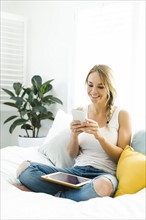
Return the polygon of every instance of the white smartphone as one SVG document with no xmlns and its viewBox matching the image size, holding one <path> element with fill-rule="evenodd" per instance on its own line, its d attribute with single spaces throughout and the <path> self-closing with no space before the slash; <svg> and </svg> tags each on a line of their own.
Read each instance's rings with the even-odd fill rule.
<svg viewBox="0 0 146 220">
<path fill-rule="evenodd" d="M 81 123 L 85 122 L 86 118 L 85 113 L 83 110 L 73 109 L 72 112 L 73 120 L 77 120 L 81 122 Z"/>
</svg>

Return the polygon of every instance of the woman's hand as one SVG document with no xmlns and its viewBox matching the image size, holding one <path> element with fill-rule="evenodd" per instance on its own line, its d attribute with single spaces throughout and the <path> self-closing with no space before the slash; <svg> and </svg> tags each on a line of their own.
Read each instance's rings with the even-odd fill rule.
<svg viewBox="0 0 146 220">
<path fill-rule="evenodd" d="M 97 140 L 100 136 L 101 138 L 101 134 L 99 130 L 99 126 L 97 122 L 93 120 L 89 119 L 87 119 L 86 122 L 85 121 L 82 125 L 82 128 L 79 130 L 82 130 L 82 132 L 89 133 L 89 134 L 93 134 Z"/>
<path fill-rule="evenodd" d="M 72 132 L 75 136 L 77 136 L 84 131 L 81 129 L 84 127 L 83 124 L 80 123 L 82 122 L 75 120 L 70 123 L 70 128 Z"/>
</svg>

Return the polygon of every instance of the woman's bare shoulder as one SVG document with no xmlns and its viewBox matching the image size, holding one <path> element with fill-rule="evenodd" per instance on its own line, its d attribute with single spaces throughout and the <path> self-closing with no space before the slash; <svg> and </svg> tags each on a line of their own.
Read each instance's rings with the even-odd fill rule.
<svg viewBox="0 0 146 220">
<path fill-rule="evenodd" d="M 125 116 L 126 115 L 130 115 L 128 111 L 118 106 L 114 106 L 113 109 L 114 113 L 117 109 L 118 110 L 120 115 Z"/>
<path fill-rule="evenodd" d="M 130 113 L 126 110 L 125 109 L 121 109 L 119 113 L 119 118 L 120 122 L 126 122 L 131 124 L 131 117 Z"/>
</svg>

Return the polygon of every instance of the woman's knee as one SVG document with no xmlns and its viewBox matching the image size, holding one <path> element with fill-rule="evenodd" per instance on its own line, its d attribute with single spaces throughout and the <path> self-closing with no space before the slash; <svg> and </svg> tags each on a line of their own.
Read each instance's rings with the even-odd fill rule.
<svg viewBox="0 0 146 220">
<path fill-rule="evenodd" d="M 101 178 L 98 178 L 94 180 L 93 181 L 93 185 L 95 190 L 98 195 L 102 197 L 106 196 L 110 196 L 111 195 L 113 191 L 113 187 L 112 183 L 108 178 L 104 177 L 99 177 Z"/>
<path fill-rule="evenodd" d="M 30 167 L 30 162 L 29 161 L 25 161 L 21 163 L 18 168 L 16 172 L 17 178 L 29 165 Z"/>
</svg>

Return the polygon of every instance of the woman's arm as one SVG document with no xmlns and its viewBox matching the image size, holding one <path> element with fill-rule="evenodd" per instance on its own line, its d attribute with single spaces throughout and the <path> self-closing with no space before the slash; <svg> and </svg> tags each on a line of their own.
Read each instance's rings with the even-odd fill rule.
<svg viewBox="0 0 146 220">
<path fill-rule="evenodd" d="M 82 134 L 82 130 L 80 130 L 82 127 L 83 129 L 83 127 L 80 122 L 81 121 L 72 121 L 70 125 L 71 133 L 69 141 L 67 145 L 67 149 L 69 154 L 71 158 L 75 158 L 79 153 L 80 148 L 78 140 L 78 136 L 81 132 Z"/>
<path fill-rule="evenodd" d="M 88 122 L 83 130 L 83 131 L 94 135 L 95 137 L 100 143 L 105 152 L 108 154 L 113 161 L 118 162 L 118 160 L 125 146 L 130 144 L 132 131 L 131 120 L 130 116 L 127 111 L 122 110 L 119 114 L 119 125 L 118 138 L 117 145 L 114 145 L 109 142 L 100 132 L 99 128 L 98 123 L 92 120 L 88 120 Z"/>
<path fill-rule="evenodd" d="M 67 149 L 69 154 L 71 158 L 75 158 L 79 153 L 79 146 L 78 139 L 78 135 L 72 132 L 71 133 L 70 138 L 68 144 L 67 145 Z"/>
<path fill-rule="evenodd" d="M 110 156 L 113 161 L 118 162 L 120 156 L 122 152 L 126 145 L 129 145 L 131 140 L 132 128 L 131 123 L 131 119 L 127 111 L 122 110 L 119 114 L 119 124 L 118 139 L 117 146 L 110 144 L 107 140 L 103 138 L 99 138 L 100 143 L 105 151 Z"/>
</svg>

